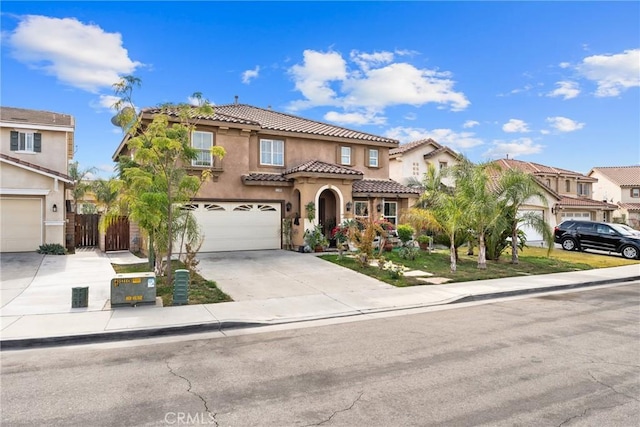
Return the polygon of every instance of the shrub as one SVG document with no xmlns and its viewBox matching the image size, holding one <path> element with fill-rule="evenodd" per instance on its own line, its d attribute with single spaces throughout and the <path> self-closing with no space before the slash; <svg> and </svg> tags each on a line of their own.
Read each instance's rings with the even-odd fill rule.
<svg viewBox="0 0 640 427">
<path fill-rule="evenodd" d="M 36 251 L 41 254 L 52 255 L 66 255 L 66 250 L 62 245 L 55 243 L 57 244 L 46 244 L 40 245 L 38 250 Z"/>
<path fill-rule="evenodd" d="M 397 231 L 398 237 L 402 242 L 404 247 L 410 240 L 411 240 L 415 231 L 412 226 L 411 226 L 407 224 L 402 224 L 397 227 Z"/>
<path fill-rule="evenodd" d="M 398 255 L 403 259 L 410 260 L 415 260 L 417 256 L 419 253 L 419 249 L 415 247 L 405 246 L 403 246 L 399 251 Z"/>
</svg>

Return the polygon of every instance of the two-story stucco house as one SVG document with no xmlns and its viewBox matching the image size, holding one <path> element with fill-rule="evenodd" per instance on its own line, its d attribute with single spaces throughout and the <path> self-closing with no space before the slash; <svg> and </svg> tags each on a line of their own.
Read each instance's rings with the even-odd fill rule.
<svg viewBox="0 0 640 427">
<path fill-rule="evenodd" d="M 389 179 L 389 150 L 398 147 L 398 141 L 266 109 L 237 103 L 216 106 L 212 115 L 197 117 L 196 129 L 191 136 L 192 146 L 200 150 L 197 160 L 184 167 L 196 173 L 205 168 L 212 169 L 214 179 L 204 184 L 198 194 L 186 208 L 192 210 L 205 237 L 201 252 L 264 249 L 278 249 L 283 247 L 281 228 L 283 218 L 293 218 L 293 245 L 303 245 L 304 230 L 321 223 L 327 232 L 346 218 L 361 217 L 385 218 L 397 224 L 401 212 L 419 195 L 417 191 Z M 223 146 L 227 153 L 221 161 L 211 157 L 209 149 L 214 145 Z M 114 160 L 129 153 L 126 136 L 113 155 Z M 148 122 L 161 110 L 153 108 L 142 109 L 142 120 Z M 307 218 L 307 206 L 311 207 L 314 218 L 311 222 Z"/>
<path fill-rule="evenodd" d="M 423 180 L 424 175 L 427 171 L 429 165 L 433 165 L 439 172 L 449 167 L 457 165 L 460 160 L 460 156 L 455 152 L 449 148 L 438 143 L 432 139 L 428 138 L 401 145 L 389 151 L 389 170 L 390 178 L 405 185 L 409 185 Z M 450 187 L 454 185 L 453 178 L 444 176 L 442 183 Z"/>
<path fill-rule="evenodd" d="M 66 214 L 65 187 L 74 184 L 67 174 L 68 162 L 73 156 L 75 122 L 71 115 L 52 112 L 6 107 L 0 107 L 0 252 L 14 252 L 35 251 L 43 243 L 56 243 L 65 246 Z"/>
<path fill-rule="evenodd" d="M 503 169 L 518 169 L 534 176 L 545 194 L 547 202 L 547 208 L 534 199 L 522 209 L 539 213 L 545 220 L 552 228 L 565 219 L 579 219 L 603 221 L 611 221 L 613 212 L 617 207 L 613 204 L 593 199 L 593 185 L 599 180 L 577 172 L 539 164 L 512 159 L 501 159 L 495 161 L 496 165 Z M 530 240 L 538 240 L 542 237 L 537 235 L 533 230 L 527 229 L 526 232 Z"/>
<path fill-rule="evenodd" d="M 597 183 L 594 187 L 593 198 L 597 200 L 607 201 L 610 203 L 617 204 L 618 208 L 614 213 L 614 216 L 623 220 L 636 229 L 640 229 L 640 166 L 637 165 L 633 166 L 611 167 L 593 167 L 587 176 L 597 179 Z"/>
</svg>

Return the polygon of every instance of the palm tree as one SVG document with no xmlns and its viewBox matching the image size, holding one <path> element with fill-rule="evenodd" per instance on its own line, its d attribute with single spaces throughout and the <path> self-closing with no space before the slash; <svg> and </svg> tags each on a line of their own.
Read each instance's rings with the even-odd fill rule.
<svg viewBox="0 0 640 427">
<path fill-rule="evenodd" d="M 518 264 L 518 231 L 519 225 L 526 225 L 530 226 L 543 235 L 543 239 L 547 245 L 548 251 L 552 250 L 553 240 L 552 233 L 544 218 L 529 212 L 520 216 L 519 209 L 531 200 L 539 200 L 544 206 L 548 205 L 544 194 L 541 189 L 540 185 L 533 176 L 522 171 L 514 169 L 510 169 L 501 174 L 499 179 L 497 193 L 503 203 L 504 209 L 504 213 L 510 220 L 512 255 L 512 264 Z"/>
<path fill-rule="evenodd" d="M 88 169 L 82 170 L 79 167 L 79 163 L 77 161 L 69 163 L 68 174 L 75 184 L 71 190 L 71 194 L 73 202 L 73 212 L 77 215 L 77 206 L 78 200 L 82 199 L 82 198 L 91 187 L 90 183 L 86 181 L 87 176 L 96 172 L 96 168 L 93 167 Z"/>
<path fill-rule="evenodd" d="M 108 212 L 110 209 L 117 201 L 119 194 L 118 182 L 116 178 L 110 178 L 107 180 L 99 179 L 91 183 L 91 187 L 96 199 L 96 201 L 99 206 L 101 212 Z"/>
</svg>

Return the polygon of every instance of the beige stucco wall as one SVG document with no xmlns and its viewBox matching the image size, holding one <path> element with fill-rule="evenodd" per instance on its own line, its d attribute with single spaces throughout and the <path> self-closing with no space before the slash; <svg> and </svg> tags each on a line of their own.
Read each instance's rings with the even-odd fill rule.
<svg viewBox="0 0 640 427">
<path fill-rule="evenodd" d="M 13 130 L 24 132 L 28 130 L 22 129 L 15 129 L 7 127 L 0 128 L 1 152 L 9 156 L 53 170 L 60 173 L 67 174 L 67 168 L 68 164 L 67 155 L 67 142 L 68 132 L 60 131 L 53 131 L 32 129 L 34 132 L 38 132 L 42 134 L 42 151 L 38 153 L 29 153 L 10 150 L 10 132 Z"/>
</svg>

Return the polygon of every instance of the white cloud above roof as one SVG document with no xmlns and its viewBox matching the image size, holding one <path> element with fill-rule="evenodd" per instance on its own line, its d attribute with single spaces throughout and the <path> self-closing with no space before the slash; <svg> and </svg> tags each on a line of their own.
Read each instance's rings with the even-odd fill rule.
<svg viewBox="0 0 640 427">
<path fill-rule="evenodd" d="M 347 60 L 339 53 L 334 51 L 324 52 L 306 49 L 303 54 L 303 62 L 293 66 L 288 70 L 294 81 L 296 89 L 303 95 L 304 99 L 295 101 L 290 104 L 290 109 L 295 111 L 318 106 L 331 106 L 344 108 L 346 114 L 360 113 L 360 117 L 366 117 L 372 110 L 376 113 L 370 117 L 377 119 L 382 116 L 385 108 L 396 105 L 407 105 L 420 106 L 431 103 L 449 107 L 453 111 L 463 110 L 471 104 L 463 93 L 455 90 L 451 74 L 433 69 L 420 69 L 406 62 L 394 62 L 397 56 L 409 55 L 415 53 L 402 51 L 392 52 L 385 51 L 370 53 L 352 51 Z"/>
<path fill-rule="evenodd" d="M 360 125 L 371 124 L 382 125 L 386 124 L 386 118 L 377 114 L 373 111 L 369 112 L 350 112 L 342 113 L 334 111 L 330 111 L 324 115 L 324 120 L 344 126 L 353 125 Z"/>
<path fill-rule="evenodd" d="M 502 129 L 504 132 L 511 133 L 525 133 L 530 131 L 527 123 L 522 120 L 516 119 L 510 119 L 507 123 L 503 124 Z"/>
<path fill-rule="evenodd" d="M 479 125 L 480 124 L 478 121 L 472 120 L 468 120 L 463 124 L 463 128 L 471 128 Z"/>
<path fill-rule="evenodd" d="M 577 82 L 569 81 L 560 81 L 556 83 L 557 88 L 547 94 L 547 96 L 552 97 L 561 97 L 565 100 L 571 99 L 577 97 L 580 93 L 579 85 Z"/>
<path fill-rule="evenodd" d="M 261 67 L 257 66 L 252 70 L 247 70 L 242 73 L 242 82 L 245 84 L 249 84 L 251 81 L 259 76 L 260 68 Z"/>
<path fill-rule="evenodd" d="M 488 159 L 492 159 L 503 158 L 507 156 L 510 158 L 514 158 L 526 155 L 538 153 L 542 151 L 543 146 L 539 144 L 535 144 L 531 138 L 521 138 L 509 141 L 496 140 L 492 142 L 491 148 L 484 153 L 483 156 Z"/>
<path fill-rule="evenodd" d="M 473 132 L 457 132 L 451 129 L 438 129 L 428 130 L 423 128 L 401 127 L 395 127 L 388 130 L 384 136 L 398 140 L 402 143 L 405 143 L 430 138 L 436 141 L 441 145 L 445 145 L 454 150 L 459 151 L 484 144 L 481 138 L 476 137 Z"/>
<path fill-rule="evenodd" d="M 142 64 L 129 58 L 128 50 L 123 47 L 121 33 L 107 33 L 97 25 L 85 24 L 74 18 L 54 18 L 36 15 L 21 16 L 19 25 L 6 38 L 15 59 L 35 69 L 40 69 L 55 77 L 64 84 L 95 93 L 104 88 L 110 88 L 122 75 L 131 74 Z"/>
<path fill-rule="evenodd" d="M 597 89 L 595 93 L 596 97 L 606 97 L 617 96 L 624 91 L 633 87 L 640 87 L 640 49 L 634 49 L 632 50 L 626 50 L 621 53 L 609 55 L 595 55 L 584 58 L 582 62 L 577 66 L 577 70 L 586 78 L 597 83 Z"/>
<path fill-rule="evenodd" d="M 571 132 L 582 129 L 585 125 L 584 123 L 580 123 L 565 117 L 558 116 L 554 117 L 549 117 L 545 120 L 550 124 L 551 127 L 560 132 Z"/>
</svg>

